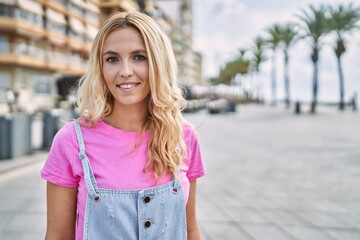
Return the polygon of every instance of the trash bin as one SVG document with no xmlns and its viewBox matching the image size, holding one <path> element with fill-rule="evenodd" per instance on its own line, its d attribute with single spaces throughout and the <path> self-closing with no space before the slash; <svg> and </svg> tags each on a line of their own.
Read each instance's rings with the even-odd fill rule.
<svg viewBox="0 0 360 240">
<path fill-rule="evenodd" d="M 13 114 L 1 117 L 0 118 L 0 159 L 9 159 L 18 157 L 26 155 L 32 153 L 31 137 L 31 133 L 32 117 L 24 113 L 13 113 Z"/>
<path fill-rule="evenodd" d="M 51 112 L 45 112 L 43 116 L 43 145 L 42 147 L 47 150 L 51 147 L 53 139 L 55 135 L 59 129 L 59 121 L 60 117 L 58 115 Z"/>
<path fill-rule="evenodd" d="M 32 116 L 25 113 L 22 113 L 18 112 L 13 114 L 11 132 L 11 140 L 12 138 L 11 145 L 12 145 L 11 150 L 12 148 L 11 158 L 14 158 L 30 154 L 32 153 L 32 143 L 31 145 L 32 139 Z"/>
<path fill-rule="evenodd" d="M 232 101 L 229 101 L 228 104 L 228 111 L 231 112 L 236 112 L 236 103 Z"/>
<path fill-rule="evenodd" d="M 3 159 L 7 159 L 11 158 L 11 142 L 10 138 L 11 132 L 11 116 L 4 116 L 0 117 L 0 160 Z"/>
</svg>

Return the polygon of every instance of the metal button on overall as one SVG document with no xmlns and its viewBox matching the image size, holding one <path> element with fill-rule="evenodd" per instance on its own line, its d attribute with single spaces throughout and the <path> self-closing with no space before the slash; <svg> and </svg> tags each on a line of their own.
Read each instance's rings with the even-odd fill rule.
<svg viewBox="0 0 360 240">
<path fill-rule="evenodd" d="M 144 223 L 145 228 L 149 228 L 151 226 L 151 222 L 149 220 Z"/>
<path fill-rule="evenodd" d="M 99 202 L 100 200 L 100 196 L 98 195 L 94 197 L 94 202 Z"/>
<path fill-rule="evenodd" d="M 145 204 L 146 203 L 149 203 L 151 199 L 149 196 L 145 196 L 143 200 Z"/>
</svg>

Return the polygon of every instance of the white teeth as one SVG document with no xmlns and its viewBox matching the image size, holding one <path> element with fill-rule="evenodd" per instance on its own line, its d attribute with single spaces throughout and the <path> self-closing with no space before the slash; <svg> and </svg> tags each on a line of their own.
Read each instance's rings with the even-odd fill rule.
<svg viewBox="0 0 360 240">
<path fill-rule="evenodd" d="M 138 84 L 122 84 L 118 86 L 122 89 L 129 89 L 134 87 Z"/>
</svg>

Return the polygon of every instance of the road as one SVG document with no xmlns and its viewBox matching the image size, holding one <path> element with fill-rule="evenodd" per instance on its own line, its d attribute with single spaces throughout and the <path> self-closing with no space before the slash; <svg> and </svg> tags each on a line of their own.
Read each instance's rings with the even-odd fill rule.
<svg viewBox="0 0 360 240">
<path fill-rule="evenodd" d="M 348 111 L 341 113 L 334 109 L 321 108 L 316 116 L 306 113 L 298 115 L 281 107 L 273 108 L 266 106 L 239 106 L 235 114 L 210 115 L 206 111 L 184 115 L 197 129 L 207 171 L 206 176 L 198 180 L 198 197 L 197 201 L 199 222 L 204 240 L 225 240 L 229 239 L 254 240 L 360 240 L 360 114 Z M 2 194 L 0 201 L 0 239 L 9 240 L 23 240 L 42 239 L 45 228 L 45 183 L 39 178 L 39 170 L 47 153 L 41 152 L 29 157 L 34 163 L 0 174 L 0 190 Z M 5 164 L 0 162 L 0 171 Z"/>
</svg>

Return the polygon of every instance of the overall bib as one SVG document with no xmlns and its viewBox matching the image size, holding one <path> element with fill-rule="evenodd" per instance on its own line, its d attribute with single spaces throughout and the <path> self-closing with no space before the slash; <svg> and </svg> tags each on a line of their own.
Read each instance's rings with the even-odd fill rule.
<svg viewBox="0 0 360 240">
<path fill-rule="evenodd" d="M 118 240 L 122 239 L 127 240 L 186 240 L 186 226 L 185 205 L 183 193 L 179 178 L 173 175 L 171 182 L 160 186 L 143 190 L 115 190 L 98 188 L 95 177 L 88 158 L 85 151 L 85 146 L 80 127 L 78 123 L 74 122 L 78 142 L 80 150 L 79 157 L 81 160 L 84 172 L 84 177 L 88 193 L 86 204 L 84 224 L 84 240 Z M 180 166 L 177 175 L 179 176 Z"/>
</svg>

